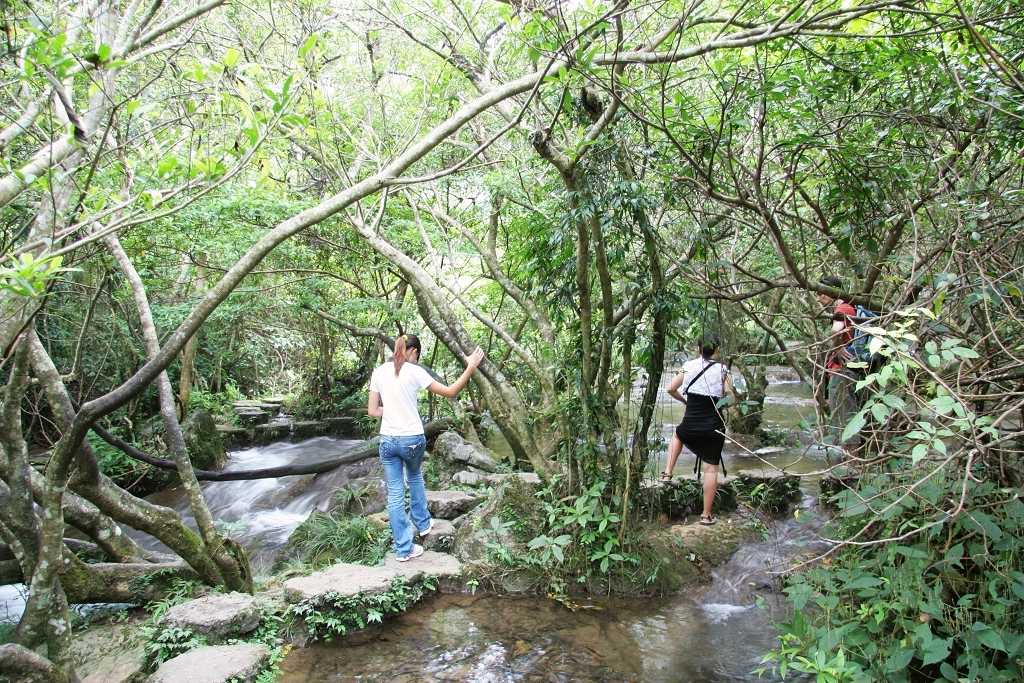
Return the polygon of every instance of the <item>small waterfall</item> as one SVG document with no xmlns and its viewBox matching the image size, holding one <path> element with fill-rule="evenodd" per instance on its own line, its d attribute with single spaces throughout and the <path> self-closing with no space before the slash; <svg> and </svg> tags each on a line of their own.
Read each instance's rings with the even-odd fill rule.
<svg viewBox="0 0 1024 683">
<path fill-rule="evenodd" d="M 317 475 L 302 475 L 241 481 L 207 482 L 202 484 L 203 493 L 212 515 L 224 532 L 248 549 L 255 568 L 269 567 L 295 528 L 315 510 L 327 510 L 336 490 L 353 480 L 371 475 L 377 468 L 376 457 Z M 329 460 L 366 443 L 360 440 L 349 440 L 330 437 L 318 437 L 295 443 L 282 442 L 231 452 L 224 471 L 240 471 Z M 183 489 L 176 487 L 153 495 L 149 501 L 175 509 L 191 526 L 195 526 Z M 151 537 L 131 531 L 141 544 L 151 549 L 162 549 L 161 544 Z"/>
</svg>

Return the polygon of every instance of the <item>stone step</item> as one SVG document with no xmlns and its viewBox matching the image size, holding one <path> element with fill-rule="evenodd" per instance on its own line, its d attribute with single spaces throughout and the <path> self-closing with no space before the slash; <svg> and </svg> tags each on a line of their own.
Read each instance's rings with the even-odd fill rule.
<svg viewBox="0 0 1024 683">
<path fill-rule="evenodd" d="M 786 473 L 780 470 L 766 468 L 745 470 L 725 477 L 719 477 L 719 485 L 725 485 L 742 478 L 756 482 L 791 478 L 798 479 L 798 475 Z M 676 468 L 675 478 L 670 482 L 664 482 L 659 479 L 649 478 L 642 479 L 641 488 L 658 488 L 675 485 L 687 480 L 696 481 L 692 471 L 681 472 Z"/>
<path fill-rule="evenodd" d="M 291 604 L 320 598 L 332 593 L 345 597 L 351 597 L 362 594 L 372 594 L 386 591 L 394 579 L 400 577 L 409 583 L 431 577 L 440 580 L 458 578 L 462 572 L 461 563 L 450 555 L 426 550 L 421 556 L 405 562 L 398 562 L 393 554 L 389 554 L 382 565 L 370 566 L 346 563 L 341 563 L 307 576 L 290 579 L 284 583 L 285 599 Z"/>
<path fill-rule="evenodd" d="M 483 498 L 479 496 L 459 491 L 426 491 L 427 504 L 432 517 L 451 520 L 463 514 L 481 502 Z"/>
<path fill-rule="evenodd" d="M 496 473 L 492 474 L 473 472 L 465 470 L 457 473 L 453 476 L 453 481 L 460 484 L 472 486 L 485 485 L 489 485 L 496 486 L 509 479 L 517 479 L 528 485 L 534 486 L 541 484 L 541 479 L 536 473 L 530 472 Z"/>
<path fill-rule="evenodd" d="M 252 644 L 205 646 L 196 648 L 163 663 L 149 679 L 148 683 L 248 683 L 254 680 L 270 653 L 268 647 Z"/>
<path fill-rule="evenodd" d="M 167 611 L 161 620 L 161 625 L 183 628 L 206 636 L 211 643 L 219 641 L 230 635 L 246 634 L 256 629 L 260 620 L 260 610 L 256 599 L 252 595 L 236 592 L 224 594 L 214 593 L 173 607 Z"/>
<path fill-rule="evenodd" d="M 425 549 L 441 552 L 446 552 L 451 549 L 456 531 L 454 525 L 450 521 L 438 518 L 433 520 L 433 526 L 430 533 L 426 536 L 420 538 L 417 542 L 421 543 Z M 385 524 L 386 522 L 386 512 L 385 514 Z"/>
</svg>

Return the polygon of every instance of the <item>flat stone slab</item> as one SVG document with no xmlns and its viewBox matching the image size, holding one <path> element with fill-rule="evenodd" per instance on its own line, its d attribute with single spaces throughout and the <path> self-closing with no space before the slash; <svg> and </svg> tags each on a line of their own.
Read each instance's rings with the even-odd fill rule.
<svg viewBox="0 0 1024 683">
<path fill-rule="evenodd" d="M 483 498 L 460 491 L 426 491 L 426 497 L 429 510 L 433 518 L 452 519 L 466 512 L 477 505 Z"/>
<path fill-rule="evenodd" d="M 216 640 L 221 639 L 229 635 L 249 633 L 257 628 L 260 618 L 260 610 L 256 600 L 252 595 L 236 592 L 224 594 L 214 593 L 170 608 L 161 620 L 161 624 L 190 630 Z"/>
<path fill-rule="evenodd" d="M 446 554 L 426 550 L 423 555 L 406 562 L 398 562 L 393 554 L 389 554 L 382 565 L 373 566 L 345 563 L 340 563 L 308 576 L 290 579 L 284 583 L 284 592 L 286 601 L 293 603 L 319 598 L 331 593 L 344 597 L 383 592 L 388 589 L 394 579 L 400 577 L 410 582 L 430 577 L 440 579 L 459 577 L 462 569 L 458 559 Z"/>
<path fill-rule="evenodd" d="M 453 476 L 453 481 L 460 484 L 472 486 L 485 485 L 497 485 L 509 479 L 517 479 L 531 486 L 541 484 L 541 479 L 537 474 L 532 472 L 496 473 L 491 474 L 479 473 L 465 470 L 457 473 Z"/>
<path fill-rule="evenodd" d="M 226 683 L 231 680 L 246 683 L 253 680 L 270 654 L 269 649 L 262 645 L 244 644 L 199 647 L 163 663 L 149 679 L 147 683 Z"/>
</svg>

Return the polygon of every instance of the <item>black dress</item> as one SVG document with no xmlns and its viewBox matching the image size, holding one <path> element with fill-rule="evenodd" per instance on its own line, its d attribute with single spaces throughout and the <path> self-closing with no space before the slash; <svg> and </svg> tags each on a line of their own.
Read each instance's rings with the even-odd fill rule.
<svg viewBox="0 0 1024 683">
<path fill-rule="evenodd" d="M 725 441 L 724 432 L 725 427 L 724 422 L 715 405 L 719 397 L 709 396 L 687 392 L 687 402 L 683 421 L 676 427 L 676 433 L 683 445 L 692 452 L 702 461 L 713 466 L 721 463 L 721 456 Z"/>
<path fill-rule="evenodd" d="M 725 439 L 725 425 L 721 413 L 716 404 L 721 397 L 693 393 L 687 390 L 685 395 L 687 399 L 683 420 L 675 429 L 676 434 L 684 446 L 698 457 L 693 470 L 699 474 L 701 462 L 711 465 L 723 464 L 723 474 L 726 474 L 722 456 Z M 687 389 L 698 379 L 693 379 Z"/>
</svg>

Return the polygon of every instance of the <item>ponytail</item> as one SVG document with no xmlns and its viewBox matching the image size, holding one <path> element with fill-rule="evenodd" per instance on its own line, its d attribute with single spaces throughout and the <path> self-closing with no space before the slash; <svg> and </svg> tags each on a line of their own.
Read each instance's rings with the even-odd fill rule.
<svg viewBox="0 0 1024 683">
<path fill-rule="evenodd" d="M 396 340 L 394 346 L 394 356 L 393 360 L 394 364 L 396 378 L 399 374 L 402 366 L 406 361 L 406 354 L 409 349 L 414 349 L 422 353 L 422 348 L 420 340 L 418 336 L 414 334 L 402 334 Z"/>
<path fill-rule="evenodd" d="M 406 359 L 405 357 L 406 347 L 406 336 L 404 334 L 397 338 L 394 347 L 394 355 L 393 359 L 395 371 L 395 376 L 399 376 L 400 370 Z"/>
</svg>

